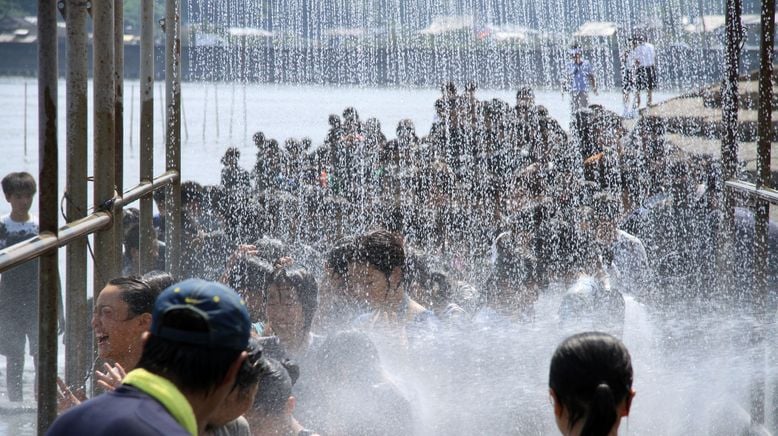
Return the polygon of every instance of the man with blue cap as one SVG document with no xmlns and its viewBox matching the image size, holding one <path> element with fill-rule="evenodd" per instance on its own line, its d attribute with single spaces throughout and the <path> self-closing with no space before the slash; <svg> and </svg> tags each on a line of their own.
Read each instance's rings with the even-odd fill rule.
<svg viewBox="0 0 778 436">
<path fill-rule="evenodd" d="M 203 432 L 209 417 L 233 387 L 237 373 L 247 355 L 246 350 L 250 333 L 250 320 L 245 304 L 233 290 L 221 284 L 197 279 L 189 279 L 167 288 L 158 298 L 154 306 L 150 331 L 144 334 L 144 349 L 136 369 L 127 374 L 120 387 L 75 407 L 57 419 L 47 433 L 52 436 L 81 434 L 98 435 L 196 435 Z"/>
</svg>

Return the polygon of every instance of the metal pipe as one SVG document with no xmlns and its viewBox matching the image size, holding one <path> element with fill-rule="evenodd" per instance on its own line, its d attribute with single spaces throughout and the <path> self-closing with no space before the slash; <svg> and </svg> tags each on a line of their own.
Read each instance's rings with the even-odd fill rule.
<svg viewBox="0 0 778 436">
<path fill-rule="evenodd" d="M 166 0 L 165 23 L 166 45 L 166 103 L 167 107 L 166 116 L 166 170 L 180 173 L 181 164 L 180 147 L 181 143 L 180 132 L 180 57 L 181 53 L 180 44 L 180 0 Z M 180 277 L 181 269 L 180 257 L 181 253 L 181 191 L 179 178 L 176 183 L 171 184 L 166 194 L 166 270 L 175 277 Z"/>
<path fill-rule="evenodd" d="M 41 255 L 51 249 L 64 246 L 79 238 L 103 230 L 111 225 L 113 216 L 109 209 L 96 212 L 88 216 L 67 224 L 59 229 L 58 236 L 44 231 L 38 236 L 11 246 L 0 251 L 0 273 Z M 178 180 L 178 173 L 164 173 L 150 182 L 144 182 L 128 191 L 124 197 L 113 199 L 114 204 L 117 209 L 130 204 L 153 191 L 164 187 Z"/>
<path fill-rule="evenodd" d="M 758 198 L 774 204 L 778 204 L 778 190 L 766 187 L 757 187 L 757 185 L 752 183 L 741 181 L 727 181 L 726 186 L 733 189 L 746 193 Z"/>
<path fill-rule="evenodd" d="M 39 170 L 38 178 L 40 187 L 38 201 L 40 231 L 56 233 L 58 222 L 57 200 L 58 194 L 58 153 L 57 130 L 58 71 L 57 64 L 57 8 L 55 0 L 39 0 L 37 9 L 38 35 L 38 108 Z M 39 266 L 38 313 L 38 330 L 39 340 L 36 351 L 37 367 L 37 428 L 40 435 L 45 432 L 57 416 L 57 332 L 59 288 L 58 283 L 58 254 L 56 250 L 52 250 L 41 256 Z"/>
<path fill-rule="evenodd" d="M 738 72 L 741 36 L 740 32 L 741 0 L 727 0 L 726 11 L 726 25 L 725 72 L 722 87 L 722 117 L 723 129 L 721 147 L 722 183 L 736 178 L 738 146 L 737 138 L 739 102 L 738 95 Z M 719 237 L 717 243 L 717 265 L 720 287 L 720 291 L 725 292 L 731 287 L 734 228 L 734 199 L 731 192 L 726 189 L 722 189 L 722 217 L 719 226 Z"/>
<path fill-rule="evenodd" d="M 94 160 L 93 164 L 94 184 L 94 205 L 101 205 L 115 196 L 115 100 L 114 75 L 115 68 L 114 57 L 114 10 L 112 1 L 96 1 L 92 3 L 93 19 L 93 77 L 94 99 L 93 109 L 94 137 Z M 95 298 L 106 281 L 118 274 L 116 258 L 117 252 L 113 231 L 107 228 L 94 235 L 94 253 L 95 257 L 93 290 Z"/>
<path fill-rule="evenodd" d="M 85 217 L 87 212 L 87 189 L 88 99 L 87 90 L 88 62 L 87 35 L 87 13 L 85 0 L 67 0 L 66 7 L 67 33 L 67 87 L 66 91 L 67 111 L 66 142 L 67 146 L 66 163 L 66 221 L 71 222 Z M 91 341 L 84 341 L 88 336 L 88 323 L 90 311 L 87 305 L 86 291 L 87 287 L 86 267 L 87 257 L 86 239 L 80 238 L 67 245 L 66 252 L 66 269 L 65 310 L 67 314 L 65 330 L 65 382 L 74 389 L 85 388 L 84 381 L 89 371 L 92 352 Z"/>
<path fill-rule="evenodd" d="M 123 100 L 124 86 L 124 23 L 123 0 L 114 0 L 114 32 L 113 36 L 114 46 L 114 112 L 115 132 L 114 139 L 115 143 L 114 150 L 114 176 L 115 180 L 116 192 L 123 192 L 124 129 L 124 104 Z M 116 219 L 112 229 L 116 253 L 113 259 L 115 263 L 113 269 L 119 273 L 122 269 L 122 252 L 124 231 L 122 219 Z"/>
<path fill-rule="evenodd" d="M 757 131 L 758 135 L 757 148 L 757 188 L 770 188 L 770 165 L 771 157 L 773 78 L 773 53 L 775 30 L 775 0 L 763 0 L 761 14 L 760 62 L 759 85 L 759 102 Z M 754 278 L 758 310 L 765 322 L 775 321 L 767 319 L 768 275 L 768 226 L 770 202 L 757 197 L 755 206 L 754 261 Z M 766 374 L 765 361 L 768 351 L 768 340 L 764 340 L 757 349 L 757 364 L 755 374 L 756 385 L 752 392 L 753 400 L 751 414 L 753 422 L 765 425 L 766 393 Z"/>
<path fill-rule="evenodd" d="M 141 182 L 149 181 L 153 176 L 154 150 L 154 87 L 154 0 L 142 0 L 141 7 L 140 75 L 140 99 L 141 103 L 140 116 L 140 170 L 139 174 Z M 148 195 L 141 198 L 139 231 L 140 239 L 140 272 L 144 273 L 153 269 L 153 257 L 149 254 L 155 249 L 154 240 L 156 236 L 153 227 L 152 195 Z"/>
</svg>

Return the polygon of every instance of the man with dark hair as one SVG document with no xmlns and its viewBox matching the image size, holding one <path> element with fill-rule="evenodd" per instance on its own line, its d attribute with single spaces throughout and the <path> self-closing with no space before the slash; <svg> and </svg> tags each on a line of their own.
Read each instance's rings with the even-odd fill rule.
<svg viewBox="0 0 778 436">
<path fill-rule="evenodd" d="M 349 257 L 346 283 L 351 297 L 364 304 L 372 311 L 376 321 L 382 319 L 401 325 L 426 319 L 433 314 L 408 296 L 405 289 L 405 253 L 401 236 L 382 230 L 378 230 L 358 236 L 354 242 L 353 251 Z"/>
<path fill-rule="evenodd" d="M 168 287 L 155 302 L 152 317 L 150 331 L 144 334 L 144 349 L 136 369 L 127 374 L 120 387 L 72 409 L 56 420 L 48 432 L 50 436 L 79 434 L 102 435 L 193 435 L 202 434 L 209 419 L 234 386 L 237 374 L 247 355 L 245 351 L 250 336 L 250 321 L 245 305 L 233 290 L 221 284 L 197 279 L 190 279 Z"/>
</svg>

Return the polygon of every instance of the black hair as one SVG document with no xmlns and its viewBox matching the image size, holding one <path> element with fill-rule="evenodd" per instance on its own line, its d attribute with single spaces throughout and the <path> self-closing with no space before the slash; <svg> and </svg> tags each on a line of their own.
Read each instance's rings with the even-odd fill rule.
<svg viewBox="0 0 778 436">
<path fill-rule="evenodd" d="M 405 253 L 402 240 L 400 236 L 385 230 L 378 230 L 358 236 L 355 241 L 355 246 L 354 257 L 352 261 L 370 264 L 389 277 L 395 267 L 404 268 L 405 262 Z"/>
<path fill-rule="evenodd" d="M 308 332 L 310 328 L 319 303 L 318 296 L 318 286 L 315 279 L 312 274 L 303 267 L 299 266 L 291 266 L 277 269 L 271 274 L 268 283 L 268 287 L 272 284 L 287 284 L 293 288 L 297 294 L 298 300 L 301 303 L 304 320 L 304 331 Z"/>
<path fill-rule="evenodd" d="M 120 276 L 112 279 L 108 281 L 108 285 L 115 286 L 121 290 L 120 298 L 128 305 L 128 311 L 133 317 L 144 313 L 152 313 L 155 301 L 159 294 L 159 291 L 151 288 L 148 283 L 138 277 L 132 276 Z"/>
<path fill-rule="evenodd" d="M 279 415 L 283 413 L 288 400 L 292 395 L 292 387 L 295 383 L 299 374 L 299 369 L 295 363 L 287 359 L 281 361 L 271 358 L 263 358 L 260 363 L 259 388 L 254 399 L 253 408 L 266 415 Z"/>
<path fill-rule="evenodd" d="M 630 354 L 622 342 L 614 336 L 599 332 L 584 332 L 569 337 L 558 346 L 551 360 L 549 376 L 549 387 L 553 390 L 560 405 L 568 412 L 570 429 L 580 420 L 585 418 L 581 436 L 594 436 L 607 435 L 618 419 L 617 408 L 623 401 L 628 400 L 633 380 L 633 373 Z"/>
<path fill-rule="evenodd" d="M 139 224 L 131 224 L 131 226 L 125 230 L 124 239 L 123 241 L 126 254 L 129 254 L 130 249 L 139 249 L 140 241 L 139 228 Z"/>
<path fill-rule="evenodd" d="M 291 252 L 288 246 L 284 242 L 279 239 L 263 237 L 252 244 L 256 246 L 257 256 L 271 263 L 282 257 L 289 256 Z"/>
<path fill-rule="evenodd" d="M 165 193 L 166 189 L 157 189 L 153 191 L 152 196 L 154 202 L 158 204 L 164 204 L 166 194 Z"/>
<path fill-rule="evenodd" d="M 187 181 L 182 183 L 180 188 L 181 194 L 181 202 L 182 206 L 194 203 L 201 203 L 203 199 L 204 194 L 204 190 L 202 186 L 198 183 L 193 181 Z"/>
<path fill-rule="evenodd" d="M 246 350 L 247 354 L 247 358 L 243 362 L 237 374 L 233 390 L 238 388 L 238 395 L 244 398 L 250 391 L 252 387 L 258 383 L 262 370 L 262 363 L 264 352 L 263 348 L 257 337 L 251 337 Z"/>
<path fill-rule="evenodd" d="M 335 242 L 334 246 L 327 252 L 325 260 L 327 267 L 331 269 L 336 274 L 342 277 L 347 273 L 348 263 L 353 257 L 356 248 L 355 245 L 355 238 L 351 237 L 345 237 Z"/>
<path fill-rule="evenodd" d="M 142 279 L 157 296 L 163 291 L 178 281 L 173 276 L 167 272 L 158 270 L 153 270 L 146 273 L 142 276 Z"/>
<path fill-rule="evenodd" d="M 274 270 L 274 267 L 267 261 L 256 256 L 243 256 L 236 262 L 230 270 L 228 276 L 228 285 L 234 289 L 242 291 L 247 289 L 264 293 L 268 284 L 268 279 Z"/>
<path fill-rule="evenodd" d="M 6 196 L 18 193 L 27 193 L 31 195 L 36 194 L 36 182 L 32 175 L 27 172 L 13 172 L 6 175 L 1 182 L 3 191 Z"/>
<path fill-rule="evenodd" d="M 146 341 L 141 358 L 137 366 L 155 374 L 165 377 L 178 386 L 195 392 L 209 394 L 221 383 L 230 367 L 243 351 L 224 348 L 199 346 L 170 340 L 151 334 Z M 163 326 L 193 332 L 206 332 L 210 329 L 207 321 L 195 312 L 188 309 L 172 309 L 165 313 L 159 321 Z"/>
</svg>

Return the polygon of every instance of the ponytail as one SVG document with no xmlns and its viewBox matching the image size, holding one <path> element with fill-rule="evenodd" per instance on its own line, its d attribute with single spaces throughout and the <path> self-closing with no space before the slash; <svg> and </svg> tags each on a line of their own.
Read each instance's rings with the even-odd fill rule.
<svg viewBox="0 0 778 436">
<path fill-rule="evenodd" d="M 607 436 L 617 419 L 616 404 L 613 393 L 608 383 L 602 382 L 596 388 L 590 404 L 584 425 L 581 432 L 581 436 Z"/>
</svg>

